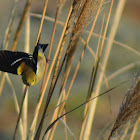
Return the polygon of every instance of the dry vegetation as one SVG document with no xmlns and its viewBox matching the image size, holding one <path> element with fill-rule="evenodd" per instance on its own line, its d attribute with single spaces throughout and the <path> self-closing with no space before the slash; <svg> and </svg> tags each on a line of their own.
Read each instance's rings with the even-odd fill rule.
<svg viewBox="0 0 140 140">
<path fill-rule="evenodd" d="M 15 0 L 11 15 L 5 34 L 3 41 L 3 49 L 7 49 L 15 51 L 24 27 L 25 30 L 25 51 L 30 52 L 36 44 L 38 40 L 45 36 L 45 42 L 47 35 L 43 34 L 49 34 L 50 41 L 44 43 L 49 43 L 49 48 L 47 54 L 47 59 L 51 61 L 46 64 L 45 74 L 41 84 L 34 87 L 36 88 L 41 87 L 36 95 L 39 97 L 33 111 L 28 110 L 28 103 L 30 103 L 30 89 L 26 85 L 23 90 L 18 90 L 23 93 L 22 102 L 20 97 L 20 105 L 18 105 L 16 89 L 9 75 L 5 73 L 1 73 L 0 78 L 0 95 L 4 89 L 4 87 L 8 82 L 8 88 L 10 85 L 10 91 L 12 94 L 17 115 L 16 119 L 17 119 L 16 127 L 12 132 L 13 136 L 13 140 L 18 139 L 24 140 L 26 139 L 31 140 L 35 139 L 36 140 L 42 139 L 50 140 L 58 138 L 59 140 L 59 135 L 65 135 L 62 139 L 72 139 L 87 140 L 95 138 L 100 139 L 127 139 L 127 135 L 131 135 L 131 140 L 136 136 L 136 132 L 140 119 L 138 115 L 140 108 L 140 77 L 138 76 L 134 81 L 133 85 L 127 93 L 118 114 L 104 128 L 101 132 L 93 136 L 92 131 L 96 119 L 97 103 L 99 98 L 93 98 L 101 95 L 101 89 L 105 84 L 107 91 L 102 94 L 104 94 L 115 89 L 111 87 L 109 81 L 119 75 L 140 64 L 140 61 L 133 61 L 130 65 L 123 66 L 108 76 L 106 73 L 107 66 L 110 60 L 109 57 L 114 54 L 111 52 L 113 44 L 119 45 L 124 49 L 139 57 L 140 56 L 140 52 L 135 49 L 115 40 L 116 34 L 124 8 L 126 0 L 115 1 L 113 0 L 75 0 L 71 1 L 63 0 L 57 0 L 57 5 L 55 11 L 55 18 L 48 17 L 47 10 L 50 0 L 44 0 L 44 8 L 41 10 L 42 14 L 34 13 L 31 12 L 32 5 L 34 4 L 34 0 L 26 0 L 24 8 L 19 21 L 16 26 L 16 32 L 13 28 L 13 25 L 16 15 L 17 6 L 21 1 Z M 80 89 L 78 88 L 79 93 L 83 90 L 82 85 L 87 91 L 83 102 L 81 102 L 80 98 L 78 99 L 80 106 L 76 109 L 77 104 L 72 105 L 75 111 L 78 111 L 79 107 L 84 106 L 82 113 L 77 117 L 81 121 L 76 134 L 69 129 L 69 123 L 67 123 L 67 114 L 70 114 L 66 108 L 67 101 L 69 100 L 69 95 L 71 91 L 76 84 L 76 76 L 79 74 L 78 81 L 85 81 L 82 83 L 80 82 Z M 32 34 L 31 25 L 35 19 L 39 19 L 40 24 L 37 27 L 38 33 L 33 33 L 35 37 L 33 46 L 29 46 L 31 38 L 30 35 Z M 131 120 L 137 116 L 138 118 L 131 132 L 127 131 L 124 134 L 124 129 L 130 120 Z M 49 113 L 50 101 L 52 101 L 52 96 L 56 93 L 58 98 L 54 100 L 56 108 L 52 111 L 55 114 Z M 83 74 L 79 73 L 81 66 L 82 61 L 84 63 L 85 73 L 89 75 L 88 79 L 82 79 Z M 54 133 L 59 130 L 56 129 L 59 121 L 64 122 L 64 129 L 61 128 L 62 134 Z M 63 11 L 65 6 L 65 5 L 69 4 L 67 12 L 65 17 Z M 49 32 L 48 25 L 49 21 L 53 26 L 51 33 Z M 106 106 L 106 110 L 110 110 L 111 106 L 111 99 L 109 99 L 110 107 Z M 61 19 L 61 13 L 65 18 L 64 22 L 58 20 Z M 97 30 L 96 26 L 99 28 L 97 35 L 92 31 Z M 110 17 L 113 12 L 113 17 L 110 24 Z M 126 130 L 132 127 L 130 122 Z M 61 28 L 62 29 L 59 34 L 57 28 Z M 30 111 L 32 112 L 29 119 L 28 118 Z M 71 105 L 75 102 L 71 100 Z M 91 60 L 90 66 L 88 65 L 90 60 Z M 88 59 L 84 60 L 88 55 Z M 54 92 L 55 88 L 58 92 Z M 37 92 L 34 89 L 34 94 Z M 95 43 L 92 42 L 96 39 Z M 100 119 L 104 118 L 103 115 Z M 100 25 L 97 25 L 100 21 Z M 73 93 L 72 97 L 75 97 Z M 128 80 L 126 79 L 122 81 Z M 117 83 L 123 82 L 121 81 Z"/>
<path fill-rule="evenodd" d="M 140 77 L 138 76 L 135 80 L 132 86 L 127 93 L 121 106 L 120 111 L 118 115 L 115 123 L 111 131 L 111 133 L 109 137 L 110 140 L 111 137 L 116 131 L 127 123 L 133 118 L 139 114 L 140 106 Z"/>
</svg>

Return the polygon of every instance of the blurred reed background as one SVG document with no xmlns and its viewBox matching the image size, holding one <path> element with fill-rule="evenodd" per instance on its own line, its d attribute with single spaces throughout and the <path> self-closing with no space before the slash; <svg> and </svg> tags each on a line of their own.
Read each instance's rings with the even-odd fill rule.
<svg viewBox="0 0 140 140">
<path fill-rule="evenodd" d="M 29 88 L 27 96 L 26 103 L 23 108 L 22 120 L 19 124 L 16 134 L 16 139 L 24 140 L 28 137 L 29 140 L 34 138 L 41 139 L 45 132 L 48 126 L 55 118 L 81 104 L 90 98 L 96 96 L 113 87 L 125 81 L 130 81 L 116 88 L 105 95 L 74 111 L 64 117 L 65 125 L 59 120 L 57 126 L 55 126 L 46 134 L 44 139 L 49 139 L 60 140 L 64 139 L 69 140 L 76 138 L 82 140 L 97 139 L 99 140 L 108 139 L 117 117 L 125 95 L 130 88 L 135 77 L 135 74 L 139 73 L 140 59 L 140 21 L 139 17 L 140 9 L 140 0 L 134 0 L 72 0 L 32 0 L 28 1 L 20 0 L 1 0 L 0 3 L 0 39 L 1 49 L 5 49 L 19 51 L 33 52 L 37 40 L 41 30 L 40 43 L 48 43 L 49 47 L 45 53 L 50 60 L 46 67 L 46 78 L 34 86 Z M 0 138 L 2 140 L 9 140 L 13 138 L 23 94 L 24 88 L 21 77 L 0 72 L 0 79 Z M 111 137 L 114 139 L 131 139 L 139 140 L 139 118 L 130 122 L 128 126 L 119 131 L 118 128 L 116 134 Z M 54 111 L 55 106 L 68 98 L 69 99 Z M 51 111 L 47 117 L 40 123 L 43 112 L 46 114 Z M 56 84 L 56 77 L 59 78 Z M 66 126 L 67 123 L 70 131 Z M 60 75 L 57 73 L 61 71 Z M 126 128 L 125 134 L 123 133 Z M 47 111 L 44 111 L 45 107 Z M 46 15 L 45 17 L 41 15 Z"/>
</svg>

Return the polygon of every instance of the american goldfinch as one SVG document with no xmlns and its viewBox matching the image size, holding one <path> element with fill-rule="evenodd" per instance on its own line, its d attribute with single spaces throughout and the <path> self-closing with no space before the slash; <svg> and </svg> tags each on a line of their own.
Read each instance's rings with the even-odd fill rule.
<svg viewBox="0 0 140 140">
<path fill-rule="evenodd" d="M 22 80 L 25 85 L 30 86 L 34 85 L 42 79 L 45 69 L 47 59 L 46 58 L 44 54 L 45 49 L 47 48 L 48 44 L 43 44 L 37 43 L 37 45 L 34 50 L 33 55 L 27 53 L 21 52 L 14 52 L 5 50 L 1 50 L 0 53 L 0 71 L 6 72 L 18 75 L 22 75 Z"/>
</svg>

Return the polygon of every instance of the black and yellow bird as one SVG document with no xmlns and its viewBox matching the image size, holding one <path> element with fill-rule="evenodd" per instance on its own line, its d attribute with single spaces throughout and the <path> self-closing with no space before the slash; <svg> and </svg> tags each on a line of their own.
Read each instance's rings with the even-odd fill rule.
<svg viewBox="0 0 140 140">
<path fill-rule="evenodd" d="M 28 86 L 30 86 L 34 85 L 42 79 L 44 73 L 47 60 L 44 54 L 45 49 L 47 48 L 48 44 L 43 44 L 37 43 L 37 45 L 34 50 L 33 55 L 31 54 L 26 53 L 22 52 L 14 52 L 5 50 L 1 50 L 0 53 L 0 71 L 6 72 L 18 75 L 22 75 L 22 79 L 24 84 Z"/>
</svg>

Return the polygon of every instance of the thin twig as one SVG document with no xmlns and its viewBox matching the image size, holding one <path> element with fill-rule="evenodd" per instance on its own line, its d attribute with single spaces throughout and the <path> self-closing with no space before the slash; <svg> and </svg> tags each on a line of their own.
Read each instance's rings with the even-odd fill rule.
<svg viewBox="0 0 140 140">
<path fill-rule="evenodd" d="M 28 91 L 27 91 L 25 99 L 23 106 L 23 111 L 22 116 L 24 131 L 24 140 L 26 139 L 27 135 L 28 120 Z M 25 41 L 25 52 L 28 53 L 30 52 L 30 44 L 29 46 L 30 42 L 30 19 L 29 14 L 27 17 L 26 26 Z M 23 90 L 25 86 L 23 84 Z"/>
<path fill-rule="evenodd" d="M 34 46 L 36 46 L 39 40 L 41 32 L 43 25 L 44 20 L 47 7 L 48 3 L 48 0 L 45 0 L 45 2 L 43 12 L 41 19 L 41 21 L 38 33 L 36 41 L 36 45 Z"/>
<path fill-rule="evenodd" d="M 48 138 L 51 140 L 53 139 L 54 134 L 55 130 L 58 123 L 56 123 L 53 128 L 52 131 L 49 131 L 48 134 L 46 135 L 46 140 L 48 140 Z M 62 94 L 61 93 L 57 102 L 57 105 L 60 104 L 61 101 L 63 97 L 63 99 L 66 94 L 65 90 L 63 90 Z M 58 116 L 58 113 L 59 113 L 59 108 L 56 109 L 51 120 L 52 123 L 54 120 L 57 119 Z M 63 103 L 62 106 L 63 106 Z M 50 133 L 51 132 L 51 133 Z M 50 137 L 49 137 L 50 136 Z"/>
<path fill-rule="evenodd" d="M 16 134 L 19 122 L 21 117 L 22 111 L 24 100 L 25 99 L 28 88 L 28 86 L 25 86 L 25 87 L 22 99 L 20 107 L 20 111 L 18 117 L 17 124 L 16 122 L 16 127 L 14 133 L 13 140 L 15 140 L 16 136 Z"/>
<path fill-rule="evenodd" d="M 140 61 L 136 61 L 138 62 L 134 62 L 127 65 L 121 68 L 120 68 L 108 76 L 107 79 L 109 81 L 121 74 L 133 68 L 138 65 L 140 65 Z M 103 83 L 104 85 L 104 82 Z"/>
<path fill-rule="evenodd" d="M 19 36 L 20 36 L 21 30 L 23 26 L 28 13 L 30 9 L 31 5 L 33 1 L 34 0 L 27 0 L 25 5 L 23 13 L 20 19 L 20 21 L 17 28 L 13 43 L 11 49 L 13 52 L 15 50 Z"/>
<path fill-rule="evenodd" d="M 13 26 L 13 22 L 15 17 L 15 13 L 18 1 L 19 0 L 15 0 L 14 2 L 14 6 L 12 10 L 11 15 L 10 22 L 9 20 L 8 26 L 6 30 L 3 43 L 4 49 L 7 49 L 8 47 L 9 42 L 11 34 L 12 26 Z"/>
<path fill-rule="evenodd" d="M 12 93 L 15 107 L 17 115 L 19 114 L 19 106 L 18 102 L 14 88 L 14 87 L 7 73 L 5 73 L 6 78 L 12 90 Z M 22 121 L 21 119 L 19 124 L 20 132 L 22 140 L 24 140 L 23 137 L 24 137 L 23 130 L 23 126 Z"/>
<path fill-rule="evenodd" d="M 34 13 L 30 13 L 30 16 L 38 18 L 42 18 L 42 15 L 40 14 Z M 55 19 L 51 17 L 47 16 L 45 16 L 44 19 L 52 22 L 55 22 Z M 57 23 L 58 24 L 62 26 L 62 27 L 66 24 L 63 22 L 58 20 Z"/>
</svg>

